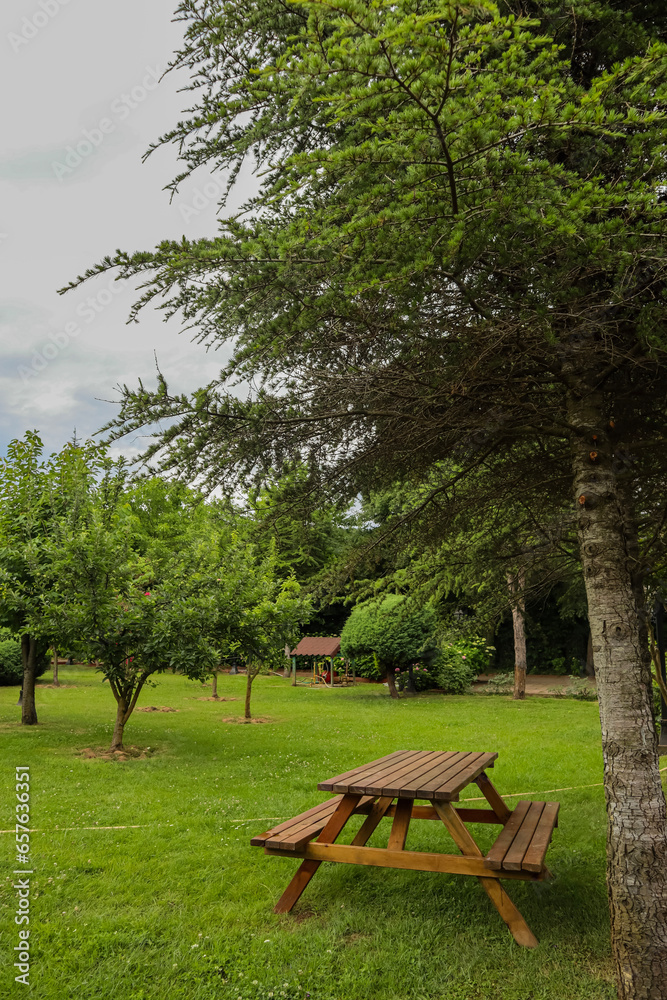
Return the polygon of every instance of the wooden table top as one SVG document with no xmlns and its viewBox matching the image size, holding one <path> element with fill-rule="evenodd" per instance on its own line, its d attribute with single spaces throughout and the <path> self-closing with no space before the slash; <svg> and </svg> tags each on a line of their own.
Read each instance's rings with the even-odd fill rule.
<svg viewBox="0 0 667 1000">
<path fill-rule="evenodd" d="M 419 751 L 397 751 L 391 754 L 319 783 L 317 789 L 330 792 L 446 801 L 457 800 L 461 790 L 474 780 L 487 768 L 493 766 L 498 754 L 489 752 Z"/>
</svg>

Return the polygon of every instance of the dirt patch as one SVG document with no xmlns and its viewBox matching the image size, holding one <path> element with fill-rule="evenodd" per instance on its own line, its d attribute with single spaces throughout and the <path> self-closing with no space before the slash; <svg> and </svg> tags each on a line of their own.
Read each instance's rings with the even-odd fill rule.
<svg viewBox="0 0 667 1000">
<path fill-rule="evenodd" d="M 41 689 L 69 689 L 74 689 L 78 687 L 78 685 L 62 683 L 56 684 L 50 683 L 46 684 L 37 682 L 35 686 Z"/>
<path fill-rule="evenodd" d="M 164 707 L 146 706 L 135 709 L 138 712 L 177 712 L 181 710 L 170 707 Z"/>
<path fill-rule="evenodd" d="M 200 701 L 213 702 L 234 702 L 240 699 L 233 697 L 216 697 L 210 696 L 208 697 L 200 697 L 196 699 Z"/>
<path fill-rule="evenodd" d="M 135 746 L 128 746 L 121 750 L 111 751 L 107 748 L 85 748 L 77 754 L 82 759 L 102 759 L 100 760 L 123 762 L 129 760 L 136 760 L 150 758 L 156 751 L 155 747 L 139 748 Z"/>
<path fill-rule="evenodd" d="M 292 914 L 292 919 L 297 925 L 316 918 L 320 915 L 311 909 L 304 909 Z"/>
<path fill-rule="evenodd" d="M 260 724 L 271 723 L 275 720 L 265 717 L 254 717 L 250 719 L 246 719 L 243 717 L 227 717 L 220 720 L 224 723 L 237 724 Z"/>
<path fill-rule="evenodd" d="M 352 944 L 370 939 L 370 935 L 362 933 L 349 933 L 343 937 L 343 941 L 347 944 Z"/>
</svg>

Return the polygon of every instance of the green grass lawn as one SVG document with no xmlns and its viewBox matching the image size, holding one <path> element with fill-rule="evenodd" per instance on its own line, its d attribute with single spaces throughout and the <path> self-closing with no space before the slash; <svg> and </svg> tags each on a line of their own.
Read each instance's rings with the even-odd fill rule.
<svg viewBox="0 0 667 1000">
<path fill-rule="evenodd" d="M 310 690 L 270 676 L 255 682 L 252 709 L 272 722 L 249 726 L 225 724 L 223 718 L 242 713 L 245 677 L 220 677 L 219 693 L 240 700 L 223 704 L 200 700 L 207 692 L 198 684 L 168 674 L 142 696 L 140 704 L 175 707 L 178 713 L 135 713 L 126 728 L 126 743 L 155 749 L 153 756 L 121 763 L 80 757 L 80 749 L 109 745 L 115 706 L 111 692 L 92 668 L 62 669 L 63 689 L 38 688 L 39 727 L 19 727 L 16 688 L 0 688 L 0 727 L 2 731 L 2 831 L 14 823 L 14 765 L 31 766 L 32 837 L 31 988 L 14 983 L 15 908 L 13 834 L 2 833 L 1 997 L 32 996 L 45 1000 L 76 998 L 227 1000 L 369 1000 L 529 1000 L 613 998 L 604 871 L 605 826 L 597 704 L 537 697 L 518 704 L 505 697 L 427 695 L 392 703 L 383 687 L 364 685 L 352 690 Z M 251 836 L 322 800 L 316 782 L 397 749 L 495 750 L 500 754 L 492 776 L 500 791 L 561 801 L 560 824 L 546 859 L 555 877 L 552 883 L 504 883 L 541 944 L 534 951 L 518 948 L 477 881 L 468 877 L 324 864 L 291 914 L 278 917 L 271 911 L 299 862 L 268 857 L 248 844 Z M 449 837 L 441 823 L 413 823 L 407 847 L 446 850 Z M 471 828 L 483 849 L 497 833 L 497 827 Z M 383 844 L 388 820 L 369 843 Z"/>
</svg>

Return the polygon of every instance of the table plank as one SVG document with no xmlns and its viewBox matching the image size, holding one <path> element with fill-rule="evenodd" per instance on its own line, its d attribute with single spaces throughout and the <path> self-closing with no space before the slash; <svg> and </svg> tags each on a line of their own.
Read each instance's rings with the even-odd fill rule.
<svg viewBox="0 0 667 1000">
<path fill-rule="evenodd" d="M 492 766 L 498 755 L 497 753 L 481 753 L 476 761 L 471 762 L 456 775 L 450 778 L 429 797 L 441 800 L 450 800 L 454 797 L 488 767 Z"/>
<path fill-rule="evenodd" d="M 394 791 L 395 796 L 399 794 L 404 797 L 425 798 L 430 797 L 417 793 L 441 785 L 451 773 L 456 773 L 471 758 L 477 756 L 469 752 L 449 752 L 439 755 L 438 761 L 426 772 L 413 776 L 407 776 L 405 780 L 400 787 L 400 791 Z"/>
<path fill-rule="evenodd" d="M 482 773 L 486 767 L 492 767 L 498 753 L 460 751 L 399 751 L 360 767 L 320 782 L 317 787 L 323 791 L 351 794 L 393 795 L 404 798 L 416 798 L 450 800 L 458 797 L 458 792 Z"/>
<path fill-rule="evenodd" d="M 373 787 L 382 787 L 383 780 L 400 769 L 407 768 L 408 770 L 417 765 L 429 753 L 426 751 L 412 751 L 401 760 L 392 760 L 388 762 L 380 760 L 372 769 L 358 775 L 353 775 L 341 782 L 337 781 L 332 787 L 336 789 L 345 789 L 346 793 L 354 788 L 356 794 L 367 794 L 366 789 Z M 328 786 L 330 782 L 323 782 L 319 787 Z M 356 789 L 363 789 L 363 792 L 356 792 Z"/>
<path fill-rule="evenodd" d="M 539 820 L 544 808 L 544 802 L 532 802 L 518 832 L 504 858 L 502 864 L 503 870 L 521 870 L 523 859 L 538 825 Z"/>
<path fill-rule="evenodd" d="M 433 778 L 422 783 L 418 789 L 420 798 L 424 798 L 432 799 L 436 791 L 444 785 L 449 779 L 456 778 L 464 769 L 480 760 L 484 755 L 480 752 L 459 752 L 453 767 L 447 769 L 441 774 L 436 774 Z"/>
<path fill-rule="evenodd" d="M 382 772 L 375 776 L 372 780 L 362 779 L 358 786 L 356 782 L 353 787 L 363 786 L 367 794 L 395 795 L 402 794 L 405 783 L 422 774 L 432 771 L 437 765 L 442 756 L 442 752 L 425 752 L 422 757 L 409 760 Z M 380 792 L 370 793 L 369 788 L 381 788 Z"/>
<path fill-rule="evenodd" d="M 278 835 L 273 836 L 267 840 L 265 846 L 297 851 L 324 829 L 330 817 L 325 813 L 319 816 L 304 819 L 302 818 L 300 823 Z M 371 805 L 374 798 L 369 796 L 359 802 L 359 806 Z"/>
<path fill-rule="evenodd" d="M 557 819 L 559 808 L 559 802 L 547 802 L 541 815 L 537 828 L 523 859 L 522 868 L 534 872 L 541 871 L 546 853 Z"/>
<path fill-rule="evenodd" d="M 324 791 L 337 791 L 346 792 L 349 781 L 360 780 L 365 775 L 369 776 L 386 767 L 390 767 L 392 761 L 398 762 L 398 759 L 412 758 L 423 754 L 423 751 L 397 751 L 395 752 L 356 768 L 318 783 L 318 789 Z"/>
<path fill-rule="evenodd" d="M 279 834 L 295 826 L 301 821 L 305 819 L 315 820 L 323 814 L 327 815 L 333 812 L 342 798 L 342 796 L 337 796 L 317 805 L 302 813 L 279 824 L 262 834 L 254 836 L 251 840 L 251 846 L 262 846 L 266 841 Z"/>
<path fill-rule="evenodd" d="M 502 861 L 514 838 L 518 832 L 530 805 L 529 801 L 520 801 L 515 808 L 499 836 L 486 855 L 485 863 L 489 869 L 500 870 L 502 866 Z"/>
</svg>

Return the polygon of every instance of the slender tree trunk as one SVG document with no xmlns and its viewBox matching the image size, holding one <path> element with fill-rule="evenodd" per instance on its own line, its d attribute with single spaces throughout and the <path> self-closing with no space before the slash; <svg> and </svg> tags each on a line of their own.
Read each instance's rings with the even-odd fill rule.
<svg viewBox="0 0 667 1000">
<path fill-rule="evenodd" d="M 514 641 L 515 662 L 514 675 L 514 700 L 521 700 L 525 698 L 527 663 L 525 624 L 525 600 L 523 592 L 525 581 L 525 572 L 522 568 L 516 575 L 508 574 L 508 583 L 511 597 Z"/>
<path fill-rule="evenodd" d="M 54 686 L 60 686 L 58 675 L 58 654 L 57 650 L 54 645 L 53 650 L 53 680 L 52 682 Z"/>
<path fill-rule="evenodd" d="M 21 645 L 23 666 L 22 709 L 21 723 L 25 725 L 34 725 L 38 723 L 35 702 L 36 645 L 35 637 L 30 635 L 21 635 Z"/>
<path fill-rule="evenodd" d="M 139 674 L 138 679 L 127 680 L 123 686 L 110 677 L 109 680 L 112 691 L 117 702 L 117 711 L 110 751 L 123 750 L 124 729 L 136 705 L 141 691 L 150 673 Z"/>
<path fill-rule="evenodd" d="M 217 700 L 218 698 L 217 684 L 218 678 L 218 674 L 217 669 L 213 671 L 212 678 L 212 697 Z"/>
<path fill-rule="evenodd" d="M 123 749 L 123 742 L 124 730 L 127 719 L 127 711 L 128 705 L 125 697 L 122 694 L 117 700 L 117 710 L 112 741 L 110 749 L 111 752 L 118 751 Z"/>
<path fill-rule="evenodd" d="M 614 466 L 613 450 L 600 396 L 593 389 L 570 401 L 574 481 L 581 560 L 586 585 L 601 722 L 607 816 L 607 881 L 610 905 L 612 946 L 621 1000 L 663 1000 L 667 978 L 667 813 L 660 779 L 657 740 L 651 709 L 652 695 L 646 613 L 638 559 L 637 531 L 623 484 Z"/>
<path fill-rule="evenodd" d="M 387 680 L 390 696 L 395 699 L 399 699 L 399 694 L 396 688 L 394 671 L 393 667 L 389 666 L 386 673 Z"/>
<path fill-rule="evenodd" d="M 251 720 L 251 694 L 254 677 L 250 664 L 248 664 L 246 682 L 245 703 L 244 716 L 246 720 Z"/>
<path fill-rule="evenodd" d="M 407 695 L 412 696 L 416 694 L 416 690 L 414 682 L 413 667 L 411 663 L 408 668 L 408 677 L 405 690 Z"/>
</svg>

